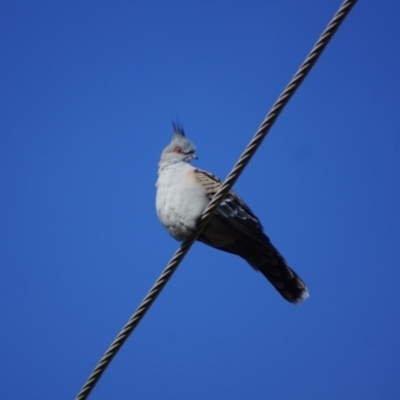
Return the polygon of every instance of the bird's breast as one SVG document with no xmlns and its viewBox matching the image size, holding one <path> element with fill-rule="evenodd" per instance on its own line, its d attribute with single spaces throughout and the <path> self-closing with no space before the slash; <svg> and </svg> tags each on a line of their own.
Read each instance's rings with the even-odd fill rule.
<svg viewBox="0 0 400 400">
<path fill-rule="evenodd" d="M 189 165 L 177 168 L 173 166 L 164 169 L 160 173 L 157 183 L 156 208 L 159 219 L 164 226 L 173 237 L 178 240 L 183 240 L 192 233 L 196 225 L 197 220 L 207 205 L 208 201 L 205 191 L 201 184 L 197 181 L 194 172 L 194 168 Z"/>
</svg>

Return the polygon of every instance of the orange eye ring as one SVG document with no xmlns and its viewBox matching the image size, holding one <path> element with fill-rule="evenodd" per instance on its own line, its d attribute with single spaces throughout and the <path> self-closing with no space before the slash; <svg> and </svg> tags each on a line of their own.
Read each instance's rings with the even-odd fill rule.
<svg viewBox="0 0 400 400">
<path fill-rule="evenodd" d="M 175 153 L 180 154 L 183 152 L 182 148 L 178 146 L 178 148 L 177 146 L 174 150 Z"/>
</svg>

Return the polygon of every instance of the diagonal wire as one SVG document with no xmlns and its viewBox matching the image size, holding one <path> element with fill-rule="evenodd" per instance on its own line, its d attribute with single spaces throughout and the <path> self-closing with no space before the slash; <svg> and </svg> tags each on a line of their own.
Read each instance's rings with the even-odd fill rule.
<svg viewBox="0 0 400 400">
<path fill-rule="evenodd" d="M 77 396 L 75 400 L 83 400 L 87 398 L 111 361 L 154 302 L 194 242 L 210 220 L 216 209 L 232 187 L 251 159 L 269 131 L 274 122 L 314 65 L 328 43 L 334 34 L 357 1 L 358 0 L 345 0 L 314 46 L 297 72 L 277 100 L 247 147 L 218 191 L 205 209 L 192 236 L 184 241 L 178 249 L 156 282 L 130 319 L 108 349 Z"/>
</svg>

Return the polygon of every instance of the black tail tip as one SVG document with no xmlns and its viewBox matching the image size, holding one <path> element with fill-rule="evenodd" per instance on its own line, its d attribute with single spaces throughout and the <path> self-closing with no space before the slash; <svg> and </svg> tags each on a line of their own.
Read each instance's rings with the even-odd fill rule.
<svg viewBox="0 0 400 400">
<path fill-rule="evenodd" d="M 289 298 L 285 296 L 286 299 L 290 302 L 296 305 L 300 305 L 304 303 L 309 297 L 310 295 L 308 290 L 307 287 L 304 287 L 298 296 L 293 297 Z"/>
</svg>

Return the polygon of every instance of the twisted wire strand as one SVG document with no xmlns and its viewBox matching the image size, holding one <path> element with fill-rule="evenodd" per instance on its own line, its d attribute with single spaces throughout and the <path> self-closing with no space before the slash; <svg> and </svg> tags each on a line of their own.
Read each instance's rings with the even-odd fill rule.
<svg viewBox="0 0 400 400">
<path fill-rule="evenodd" d="M 82 400 L 86 399 L 98 381 L 113 358 L 136 327 L 154 302 L 197 238 L 210 220 L 216 209 L 223 199 L 228 193 L 255 153 L 283 109 L 312 68 L 334 34 L 357 1 L 358 0 L 345 0 L 314 46 L 297 72 L 277 100 L 247 147 L 220 188 L 201 215 L 196 229 L 192 235 L 181 244 L 164 270 L 142 302 L 105 353 L 75 399 Z"/>
</svg>

